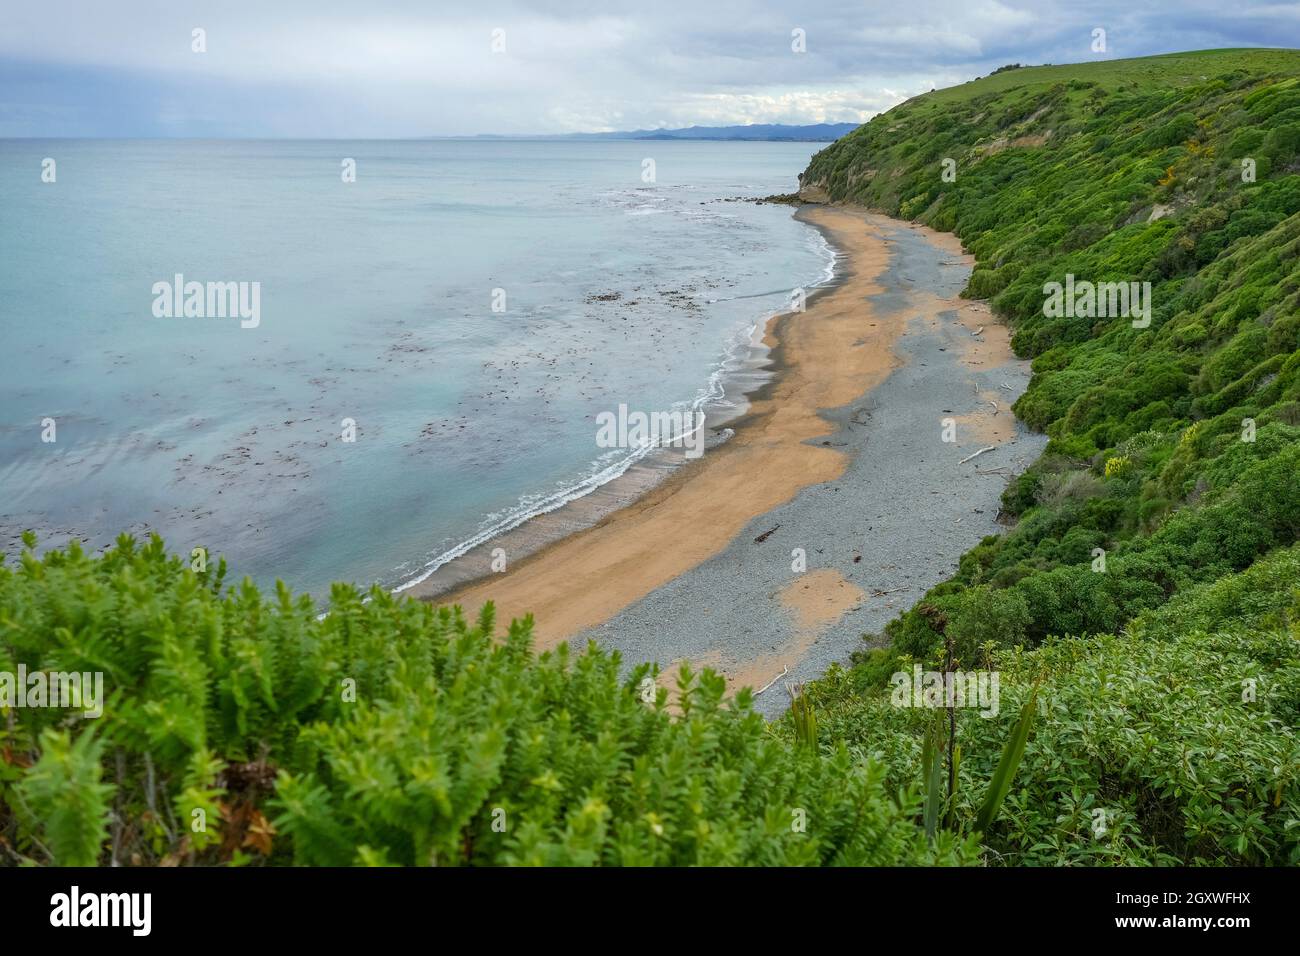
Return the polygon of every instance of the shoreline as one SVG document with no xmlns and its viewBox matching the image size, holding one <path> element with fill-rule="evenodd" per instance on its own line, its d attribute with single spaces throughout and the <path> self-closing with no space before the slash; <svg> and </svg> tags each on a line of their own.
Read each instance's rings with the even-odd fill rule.
<svg viewBox="0 0 1300 956">
<path fill-rule="evenodd" d="M 473 544 L 455 557 L 396 586 L 390 591 L 441 603 L 444 596 L 494 578 L 492 551 L 500 547 L 510 557 L 511 564 L 521 564 L 564 538 L 585 531 L 638 500 L 690 462 L 681 449 L 661 445 L 621 463 L 623 470 L 607 480 L 592 483 L 583 491 L 565 498 L 554 506 L 523 516 L 518 522 Z M 733 353 L 723 357 L 716 372 L 718 393 L 700 400 L 695 407 L 706 413 L 706 451 L 711 452 L 731 438 L 732 427 L 748 415 L 751 401 L 773 378 L 771 350 L 764 342 L 764 330 L 774 315 L 758 320 L 743 338 L 739 337 Z M 809 300 L 832 286 L 838 278 L 835 274 L 810 290 Z"/>
<path fill-rule="evenodd" d="M 877 645 L 883 625 L 956 570 L 961 555 L 1000 528 L 1001 490 L 1045 448 L 1046 437 L 1028 432 L 1009 410 L 1030 380 L 1030 365 L 1010 352 L 1010 330 L 992 317 L 986 302 L 959 298 L 975 262 L 955 236 L 854 207 L 806 204 L 796 214 L 823 232 L 840 255 L 841 280 L 809 299 L 805 312 L 773 315 L 764 332 L 774 374 L 750 396 L 750 411 L 731 423 L 733 438 L 681 467 L 633 502 L 507 568 L 426 600 L 475 612 L 490 598 L 502 622 L 534 612 L 536 650 L 592 640 L 620 653 L 627 668 L 642 662 L 661 664 L 660 680 L 670 687 L 678 663 L 711 668 L 726 677 L 729 692 L 750 685 L 758 712 L 775 718 L 788 703 L 777 685 L 813 679 L 856 649 Z"/>
<path fill-rule="evenodd" d="M 417 585 L 404 592 L 440 604 L 457 604 L 474 609 L 493 599 L 502 622 L 534 612 L 536 647 L 544 650 L 599 624 L 724 548 L 749 521 L 788 501 L 806 487 L 837 478 L 848 464 L 843 454 L 828 445 L 834 425 L 820 413 L 855 400 L 882 382 L 898 363 L 891 347 L 903 330 L 901 322 L 884 323 L 861 300 L 885 290 L 873 280 L 887 265 L 888 247 L 869 227 L 893 221 L 861 209 L 803 205 L 795 215 L 819 230 L 836 251 L 842 270 L 833 283 L 811 293 L 803 313 L 784 312 L 771 317 L 763 334 L 771 377 L 748 396 L 749 409 L 728 424 L 734 436 L 696 460 L 684 463 L 639 496 L 584 529 L 550 542 L 507 566 L 505 573 L 478 576 L 440 593 Z M 956 237 L 946 236 L 948 254 L 963 255 Z M 758 473 L 766 477 L 760 485 L 749 479 Z"/>
<path fill-rule="evenodd" d="M 475 585 L 494 579 L 498 572 L 493 554 L 505 553 L 511 565 L 528 561 L 567 537 L 587 531 L 636 502 L 692 462 L 679 449 L 662 446 L 614 465 L 623 469 L 604 481 L 583 482 L 568 491 L 555 492 L 558 503 L 526 514 L 496 532 L 479 533 L 451 550 L 460 553 L 406 577 L 388 590 L 430 602 L 443 603 Z M 715 373 L 717 393 L 697 401 L 695 408 L 706 413 L 706 449 L 710 454 L 734 435 L 734 426 L 747 420 L 755 398 L 763 396 L 783 367 L 770 333 L 774 323 L 788 313 L 777 311 L 759 319 L 724 354 Z M 844 255 L 823 229 L 797 215 L 793 217 L 810 226 L 828 254 L 824 275 L 806 288 L 806 304 L 810 304 L 842 283 Z"/>
</svg>

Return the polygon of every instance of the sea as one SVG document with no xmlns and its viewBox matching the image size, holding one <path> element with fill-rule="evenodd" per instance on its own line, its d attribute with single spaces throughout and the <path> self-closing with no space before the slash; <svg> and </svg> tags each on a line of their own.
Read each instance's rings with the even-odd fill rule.
<svg viewBox="0 0 1300 956">
<path fill-rule="evenodd" d="M 278 579 L 324 600 L 333 581 L 407 589 L 534 519 L 614 486 L 654 448 L 603 446 L 597 439 L 599 417 L 619 410 L 704 413 L 713 441 L 726 440 L 725 420 L 743 410 L 744 392 L 762 379 L 764 323 L 834 275 L 835 254 L 816 230 L 795 218 L 792 206 L 750 201 L 793 190 L 818 143 L 472 140 L 400 141 L 0 140 L 0 549 L 12 560 L 29 528 L 43 550 L 77 540 L 98 551 L 123 534 L 160 534 L 174 553 L 225 557 L 233 575 L 266 586 Z"/>
</svg>

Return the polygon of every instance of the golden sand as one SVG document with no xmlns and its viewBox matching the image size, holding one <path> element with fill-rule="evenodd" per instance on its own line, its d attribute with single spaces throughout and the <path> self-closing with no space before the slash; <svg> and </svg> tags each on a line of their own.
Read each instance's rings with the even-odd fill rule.
<svg viewBox="0 0 1300 956">
<path fill-rule="evenodd" d="M 776 316 L 764 336 L 780 371 L 773 383 L 752 399 L 750 412 L 734 425 L 734 438 L 684 466 L 644 496 L 587 529 L 549 545 L 498 573 L 434 598 L 440 604 L 457 604 L 472 610 L 493 599 L 499 621 L 535 614 L 535 646 L 543 650 L 602 622 L 722 550 L 752 519 L 790 501 L 802 488 L 839 478 L 848 462 L 836 449 L 817 444 L 834 430 L 818 412 L 846 405 L 883 382 L 898 362 L 893 346 L 906 327 L 906 315 L 879 316 L 866 299 L 882 290 L 877 280 L 889 263 L 889 251 L 879 229 L 888 220 L 850 207 L 811 207 L 800 215 L 828 232 L 848 268 L 841 284 L 811 300 L 805 312 Z M 816 639 L 821 614 L 843 615 L 860 597 L 853 586 L 810 575 L 786 601 L 804 619 L 793 642 L 805 645 Z M 990 319 L 982 336 L 972 336 L 964 361 L 981 363 L 986 348 L 1002 354 L 1005 330 Z M 743 674 L 728 674 L 732 679 L 780 670 L 780 660 L 746 661 Z M 1012 425 L 1010 411 L 1003 409 L 994 426 L 983 421 L 966 423 L 993 437 Z M 931 240 L 955 256 L 964 256 L 955 237 L 925 229 Z M 975 303 L 959 317 L 974 332 L 981 317 Z M 807 646 L 780 648 L 775 657 L 794 659 Z M 952 308 L 952 301 L 935 299 L 935 311 Z M 703 662 L 729 671 L 738 669 L 720 661 Z"/>
</svg>

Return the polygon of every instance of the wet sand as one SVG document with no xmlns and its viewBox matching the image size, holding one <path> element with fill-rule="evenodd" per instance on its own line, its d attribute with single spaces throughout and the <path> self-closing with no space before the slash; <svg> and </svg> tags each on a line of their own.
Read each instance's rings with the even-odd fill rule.
<svg viewBox="0 0 1300 956">
<path fill-rule="evenodd" d="M 733 425 L 735 437 L 699 459 L 684 465 L 646 495 L 592 527 L 557 542 L 491 576 L 435 598 L 439 604 L 454 602 L 470 609 L 492 599 L 502 622 L 533 612 L 537 647 L 544 649 L 608 619 L 614 614 L 722 549 L 752 519 L 793 498 L 802 488 L 839 477 L 847 461 L 837 448 L 815 444 L 834 429 L 818 412 L 845 404 L 884 380 L 896 363 L 891 348 L 903 325 L 875 320 L 863 311 L 863 299 L 881 290 L 874 281 L 889 259 L 885 243 L 866 229 L 867 213 L 815 206 L 801 215 L 828 233 L 845 258 L 846 270 L 839 285 L 810 300 L 805 312 L 776 316 L 764 336 L 778 369 L 777 380 L 753 398 L 749 414 Z"/>
<path fill-rule="evenodd" d="M 850 208 L 807 206 L 798 215 L 825 233 L 843 256 L 841 282 L 809 300 L 806 312 L 776 316 L 765 332 L 776 374 L 752 399 L 749 414 L 732 424 L 734 438 L 684 465 L 632 504 L 496 573 L 431 599 L 472 609 L 494 599 L 499 622 L 533 612 L 539 650 L 567 639 L 593 639 L 622 652 L 629 666 L 645 659 L 669 665 L 684 660 L 724 672 L 732 686 L 762 687 L 758 709 L 773 715 L 786 705 L 779 684 L 816 677 L 954 569 L 960 554 L 997 529 L 998 497 L 1009 478 L 1035 458 L 1044 441 L 1025 432 L 1009 410 L 1029 379 L 1028 365 L 1011 357 L 1006 327 L 994 322 L 984 304 L 957 298 L 973 264 L 954 237 Z M 956 429 L 956 442 L 941 440 L 948 419 Z M 963 464 L 961 459 L 991 444 L 993 450 Z"/>
</svg>

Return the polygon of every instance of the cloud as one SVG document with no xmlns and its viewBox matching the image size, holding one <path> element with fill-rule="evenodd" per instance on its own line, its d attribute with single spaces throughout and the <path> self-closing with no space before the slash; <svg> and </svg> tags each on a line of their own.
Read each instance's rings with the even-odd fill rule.
<svg viewBox="0 0 1300 956">
<path fill-rule="evenodd" d="M 1229 5 L 1193 0 L 1157 3 L 1002 0 L 913 0 L 909 3 L 824 0 L 813 7 L 776 0 L 608 0 L 598 3 L 537 0 L 456 5 L 397 0 L 378 5 L 332 0 L 203 0 L 186 4 L 155 0 L 111 5 L 98 0 L 50 0 L 9 10 L 0 40 L 0 135 L 424 136 L 487 132 L 526 133 L 744 122 L 813 122 L 864 119 L 917 92 L 966 80 L 1006 63 L 1086 60 L 1092 27 L 1105 26 L 1114 55 L 1136 55 L 1210 46 L 1298 45 L 1300 16 L 1297 6 L 1244 0 Z M 207 52 L 191 51 L 191 31 L 206 30 Z M 804 30 L 807 52 L 792 51 L 791 32 Z M 504 52 L 492 52 L 492 30 L 504 30 Z"/>
</svg>

